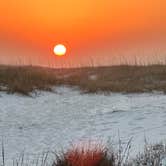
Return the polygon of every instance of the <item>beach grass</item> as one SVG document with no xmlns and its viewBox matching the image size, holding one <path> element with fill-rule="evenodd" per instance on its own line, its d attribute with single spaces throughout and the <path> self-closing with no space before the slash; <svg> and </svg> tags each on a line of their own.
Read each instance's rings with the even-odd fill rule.
<svg viewBox="0 0 166 166">
<path fill-rule="evenodd" d="M 86 146 L 76 147 L 69 148 L 62 152 L 57 152 L 51 151 L 43 152 L 42 154 L 33 156 L 36 157 L 31 159 L 23 153 L 20 154 L 18 158 L 14 158 L 12 163 L 14 163 L 10 165 L 17 166 L 165 166 L 166 162 L 166 146 L 164 143 L 152 144 L 145 143 L 144 150 L 142 153 L 138 153 L 135 157 L 130 157 L 132 156 L 130 151 L 131 143 L 129 147 L 128 145 L 122 149 L 121 148 L 116 150 L 113 149 L 108 146 L 102 146 L 99 144 L 94 145 L 96 146 L 86 148 Z M 0 164 L 3 166 L 8 166 L 9 159 L 6 154 L 4 149 L 2 149 L 2 160 L 0 160 Z"/>
<path fill-rule="evenodd" d="M 0 90 L 5 91 L 9 93 L 20 93 L 26 95 L 34 91 L 39 90 L 47 90 L 51 91 L 52 87 L 61 86 L 75 86 L 79 87 L 82 92 L 87 93 L 98 93 L 102 92 L 107 93 L 113 92 L 130 93 L 137 93 L 159 91 L 166 92 L 166 65 L 153 65 L 141 66 L 133 65 L 135 66 L 126 65 L 103 67 L 88 67 L 80 68 L 60 69 L 56 69 L 40 67 L 26 66 L 4 66 L 0 65 Z"/>
</svg>

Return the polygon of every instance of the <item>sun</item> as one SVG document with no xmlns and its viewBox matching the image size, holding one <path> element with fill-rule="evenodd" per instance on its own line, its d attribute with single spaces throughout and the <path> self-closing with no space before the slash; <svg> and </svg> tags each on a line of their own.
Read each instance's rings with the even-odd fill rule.
<svg viewBox="0 0 166 166">
<path fill-rule="evenodd" d="M 63 44 L 59 44 L 55 46 L 53 50 L 53 52 L 56 54 L 54 55 L 61 56 L 62 56 L 66 54 L 66 48 Z"/>
</svg>

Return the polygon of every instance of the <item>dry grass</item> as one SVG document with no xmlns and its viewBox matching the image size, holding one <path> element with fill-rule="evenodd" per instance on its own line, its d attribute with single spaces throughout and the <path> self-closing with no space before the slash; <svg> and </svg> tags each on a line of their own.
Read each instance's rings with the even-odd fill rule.
<svg viewBox="0 0 166 166">
<path fill-rule="evenodd" d="M 12 93 L 16 92 L 21 93 L 26 95 L 35 90 L 51 90 L 52 86 L 66 85 L 71 86 L 78 86 L 83 92 L 88 93 L 92 93 L 103 92 L 107 93 L 112 92 L 122 92 L 126 93 L 143 92 L 161 91 L 166 92 L 166 65 L 137 66 L 133 66 L 121 65 L 123 66 L 101 67 L 92 67 L 72 69 L 54 69 L 38 67 L 27 66 L 23 67 L 1 66 L 0 69 L 0 84 L 1 90 L 6 90 L 7 92 Z M 7 87 L 5 89 L 1 86 Z"/>
<path fill-rule="evenodd" d="M 76 148 L 74 147 L 69 149 L 65 152 L 62 153 L 46 152 L 41 153 L 43 154 L 37 155 L 34 159 L 30 160 L 23 152 L 17 159 L 13 159 L 13 166 L 67 166 L 165 166 L 166 164 L 166 148 L 165 144 L 161 143 L 153 145 L 150 145 L 146 143 L 144 150 L 144 152 L 137 155 L 134 159 L 130 157 L 129 156 L 128 152 L 124 149 L 122 150 L 125 152 L 123 155 L 115 151 L 111 148 L 107 148 L 96 144 L 96 148 L 95 146 L 86 148 L 82 146 L 83 147 Z M 4 147 L 2 147 L 2 160 L 0 160 L 0 165 L 4 166 L 7 165 Z M 123 156 L 127 156 L 127 159 L 123 160 L 122 159 Z"/>
<path fill-rule="evenodd" d="M 135 163 L 135 166 L 148 166 L 146 165 L 153 166 L 165 166 L 166 162 L 166 146 L 162 143 L 159 144 L 151 145 L 146 144 L 144 149 L 144 153 L 140 154 L 137 155 L 136 159 L 135 159 L 131 162 Z"/>
<path fill-rule="evenodd" d="M 3 66 L 5 67 L 0 67 L 0 82 L 1 88 L 2 90 L 6 90 L 7 92 L 12 93 L 17 92 L 26 95 L 28 95 L 30 91 L 31 92 L 38 89 L 39 90 L 51 90 L 51 88 L 52 86 L 57 84 L 58 83 L 56 77 L 54 73 L 47 70 L 43 68 L 27 67 L 9 67 Z M 6 87 L 6 89 L 4 88 L 1 87 Z"/>
<path fill-rule="evenodd" d="M 90 148 L 86 149 L 82 147 L 80 149 L 76 148 L 70 149 L 65 153 L 62 153 L 62 155 L 56 155 L 56 159 L 53 163 L 52 166 L 165 166 L 166 162 L 166 147 L 164 144 L 160 143 L 161 144 L 150 145 L 146 144 L 145 147 L 144 152 L 139 154 L 133 159 L 134 158 L 129 158 L 129 154 L 124 149 L 125 153 L 123 155 L 127 157 L 127 159 L 123 160 L 121 160 L 123 156 L 117 152 L 112 149 L 100 148 L 97 144 L 97 148 Z"/>
</svg>

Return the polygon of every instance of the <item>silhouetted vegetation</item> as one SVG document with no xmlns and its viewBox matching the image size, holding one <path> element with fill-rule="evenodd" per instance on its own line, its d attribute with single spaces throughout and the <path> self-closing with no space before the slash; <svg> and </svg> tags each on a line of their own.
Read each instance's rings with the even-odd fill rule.
<svg viewBox="0 0 166 166">
<path fill-rule="evenodd" d="M 31 92 L 35 90 L 51 90 L 51 87 L 57 84 L 57 80 L 55 74 L 52 72 L 43 68 L 29 67 L 11 67 L 4 66 L 0 67 L 0 86 L 1 84 L 0 90 L 2 90 L 12 93 L 16 92 L 21 94 L 28 95 L 30 91 Z"/>
<path fill-rule="evenodd" d="M 83 68 L 63 69 L 55 69 L 38 67 L 26 66 L 22 67 L 6 66 L 0 66 L 0 90 L 6 91 L 10 93 L 14 93 L 17 92 L 26 95 L 33 91 L 38 90 L 52 90 L 53 86 L 65 85 L 70 86 L 78 86 L 83 92 L 88 93 L 94 93 L 103 92 L 105 93 L 114 92 L 131 93 L 161 91 L 166 92 L 166 66 L 164 65 L 135 66 L 121 65 L 122 66 L 99 67 L 87 67 Z"/>
</svg>

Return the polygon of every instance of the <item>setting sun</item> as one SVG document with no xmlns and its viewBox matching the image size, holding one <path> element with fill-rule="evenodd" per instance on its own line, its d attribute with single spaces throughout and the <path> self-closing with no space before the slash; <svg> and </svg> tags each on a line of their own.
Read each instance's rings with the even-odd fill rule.
<svg viewBox="0 0 166 166">
<path fill-rule="evenodd" d="M 65 55 L 66 51 L 66 47 L 64 46 L 65 45 L 59 44 L 55 46 L 53 52 L 54 50 L 55 55 L 60 56 L 61 56 Z"/>
</svg>

